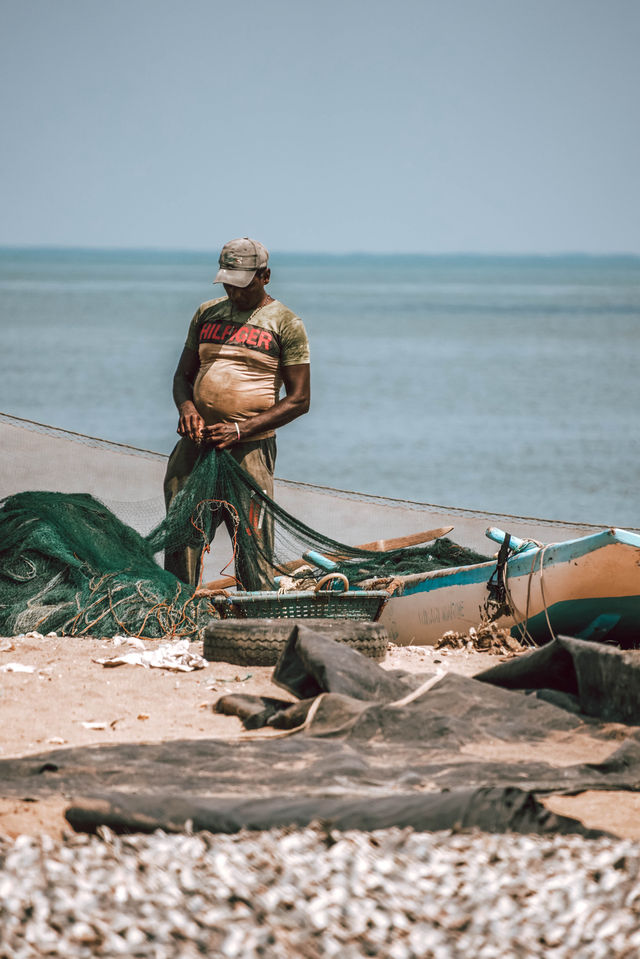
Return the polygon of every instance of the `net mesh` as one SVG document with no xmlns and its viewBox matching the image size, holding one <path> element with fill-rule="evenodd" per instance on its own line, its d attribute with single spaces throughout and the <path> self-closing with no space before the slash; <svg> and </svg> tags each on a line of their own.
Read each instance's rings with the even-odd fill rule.
<svg viewBox="0 0 640 959">
<path fill-rule="evenodd" d="M 444 536 L 425 547 L 411 547 L 392 551 L 369 553 L 351 561 L 338 563 L 336 571 L 344 574 L 352 581 L 367 578 L 384 578 L 421 573 L 434 570 L 487 562 L 489 557 L 467 548 L 462 547 Z"/>
<path fill-rule="evenodd" d="M 340 559 L 340 568 L 352 582 L 371 576 L 387 576 L 479 561 L 486 559 L 444 539 L 424 550 L 369 552 L 325 536 L 290 514 L 265 494 L 228 453 L 204 449 L 186 485 L 174 499 L 166 516 L 146 537 L 139 534 L 89 494 L 30 491 L 9 496 L 0 503 L 0 634 L 13 635 L 33 630 L 68 635 L 88 634 L 103 636 L 129 634 L 152 638 L 173 635 L 197 637 L 215 611 L 210 601 L 158 565 L 157 557 L 163 550 L 173 552 L 189 546 L 205 553 L 222 521 L 230 527 L 237 570 L 261 563 L 274 575 L 291 573 L 291 563 L 310 550 Z M 262 535 L 263 530 L 272 527 L 273 537 Z M 324 569 L 314 570 L 318 576 L 326 574 Z"/>
</svg>

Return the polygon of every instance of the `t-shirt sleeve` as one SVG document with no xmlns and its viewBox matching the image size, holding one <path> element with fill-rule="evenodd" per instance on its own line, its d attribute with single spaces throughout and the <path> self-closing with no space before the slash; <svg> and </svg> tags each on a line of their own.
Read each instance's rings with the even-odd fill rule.
<svg viewBox="0 0 640 959">
<path fill-rule="evenodd" d="M 292 313 L 284 321 L 280 330 L 281 344 L 281 353 L 280 362 L 282 366 L 288 366 L 300 364 L 308 364 L 310 360 L 310 349 L 307 334 L 302 320 Z"/>
<path fill-rule="evenodd" d="M 192 319 L 189 327 L 187 337 L 184 345 L 186 349 L 188 349 L 194 352 L 198 352 L 199 348 L 199 321 L 202 309 L 202 307 L 199 307 Z"/>
<path fill-rule="evenodd" d="M 226 297 L 220 297 L 205 302 L 200 305 L 196 311 L 191 321 L 185 343 L 185 348 L 197 352 L 199 351 L 200 341 L 200 326 L 204 320 L 204 317 L 207 311 L 221 303 L 227 299 Z"/>
</svg>

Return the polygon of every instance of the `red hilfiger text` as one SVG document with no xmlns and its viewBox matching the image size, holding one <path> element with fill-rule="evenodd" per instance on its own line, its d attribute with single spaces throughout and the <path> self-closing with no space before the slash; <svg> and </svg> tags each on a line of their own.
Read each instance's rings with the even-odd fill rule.
<svg viewBox="0 0 640 959">
<path fill-rule="evenodd" d="M 199 343 L 217 343 L 231 345 L 239 345 L 269 353 L 279 354 L 279 347 L 276 336 L 272 332 L 248 324 L 242 325 L 219 322 L 204 322 L 200 328 Z"/>
</svg>

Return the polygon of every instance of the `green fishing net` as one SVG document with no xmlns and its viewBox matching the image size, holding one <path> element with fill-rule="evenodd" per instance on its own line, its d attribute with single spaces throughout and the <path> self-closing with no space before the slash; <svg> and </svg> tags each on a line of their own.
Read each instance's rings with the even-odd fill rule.
<svg viewBox="0 0 640 959">
<path fill-rule="evenodd" d="M 243 588 L 242 571 L 259 564 L 273 575 L 291 573 L 291 564 L 310 549 L 329 557 L 339 557 L 341 570 L 347 569 L 350 582 L 372 576 L 389 576 L 447 565 L 461 565 L 486 559 L 447 541 L 439 541 L 426 549 L 373 553 L 352 547 L 325 536 L 294 517 L 265 495 L 228 453 L 203 449 L 187 484 L 173 500 L 166 518 L 144 538 L 90 495 L 39 491 L 18 493 L 0 502 L 0 635 L 13 635 L 33 630 L 69 635 L 112 636 L 125 633 L 154 639 L 167 635 L 197 637 L 215 611 L 209 598 L 163 569 L 158 561 L 163 551 L 173 552 L 188 547 L 205 552 L 223 521 L 231 533 L 239 588 Z M 326 571 L 316 567 L 318 579 Z"/>
<path fill-rule="evenodd" d="M 152 546 L 90 495 L 38 491 L 22 493 L 6 498 L 0 508 L 0 634 L 12 635 L 33 630 L 71 635 L 86 633 L 107 637 L 126 632 L 136 635 L 160 636 L 174 632 L 191 632 L 194 626 L 193 591 L 166 572 L 155 562 Z"/>
<path fill-rule="evenodd" d="M 339 562 L 335 571 L 345 574 L 350 581 L 356 582 L 358 578 L 383 578 L 414 574 L 441 569 L 487 562 L 491 558 L 474 551 L 460 546 L 444 536 L 425 547 L 412 547 L 390 551 L 373 553 L 349 562 Z"/>
</svg>

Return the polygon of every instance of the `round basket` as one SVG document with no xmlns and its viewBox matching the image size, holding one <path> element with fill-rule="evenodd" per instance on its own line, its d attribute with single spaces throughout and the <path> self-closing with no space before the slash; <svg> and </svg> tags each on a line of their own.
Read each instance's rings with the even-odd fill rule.
<svg viewBox="0 0 640 959">
<path fill-rule="evenodd" d="M 384 605 L 390 596 L 386 591 L 358 591 L 340 592 L 331 590 L 280 592 L 267 591 L 240 593 L 212 597 L 211 602 L 222 619 L 235 618 L 335 618 L 373 621 L 378 619 Z"/>
</svg>

